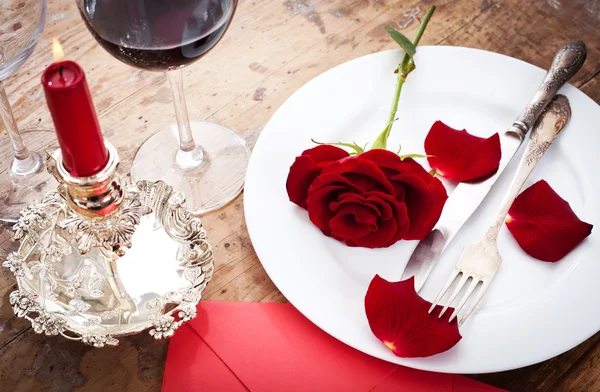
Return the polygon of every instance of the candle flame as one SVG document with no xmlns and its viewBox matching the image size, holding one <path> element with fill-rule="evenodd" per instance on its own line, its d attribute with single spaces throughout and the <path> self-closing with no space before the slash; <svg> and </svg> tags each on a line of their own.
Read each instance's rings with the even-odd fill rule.
<svg viewBox="0 0 600 392">
<path fill-rule="evenodd" d="M 52 45 L 52 50 L 54 61 L 54 62 L 58 62 L 63 60 L 64 58 L 64 52 L 62 47 L 58 39 L 54 38 Z"/>
</svg>

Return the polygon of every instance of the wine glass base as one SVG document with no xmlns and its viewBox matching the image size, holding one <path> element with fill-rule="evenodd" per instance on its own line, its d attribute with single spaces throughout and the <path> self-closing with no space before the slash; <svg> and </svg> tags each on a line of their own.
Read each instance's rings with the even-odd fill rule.
<svg viewBox="0 0 600 392">
<path fill-rule="evenodd" d="M 131 177 L 134 182 L 141 180 L 162 180 L 185 195 L 187 208 L 196 215 L 202 214 L 222 207 L 234 199 L 243 189 L 245 175 L 250 155 L 250 152 L 244 140 L 234 132 L 217 124 L 193 120 L 190 124 L 194 140 L 201 149 L 191 152 L 183 160 L 180 152 L 176 125 L 172 125 L 149 138 L 139 149 L 134 159 L 131 170 Z M 197 159 L 196 164 L 191 164 L 190 159 Z"/>
<path fill-rule="evenodd" d="M 53 132 L 49 130 L 22 130 L 21 135 L 25 144 L 38 162 L 35 168 L 19 175 L 12 172 L 11 165 L 16 168 L 14 160 L 5 163 L 0 172 L 0 221 L 11 223 L 17 222 L 21 211 L 27 205 L 39 203 L 48 191 L 56 190 L 58 184 L 54 178 L 47 172 L 45 162 L 45 150 L 52 151 L 58 148 Z M 0 139 L 0 157 L 12 157 L 12 150 L 9 138 L 5 136 Z"/>
</svg>

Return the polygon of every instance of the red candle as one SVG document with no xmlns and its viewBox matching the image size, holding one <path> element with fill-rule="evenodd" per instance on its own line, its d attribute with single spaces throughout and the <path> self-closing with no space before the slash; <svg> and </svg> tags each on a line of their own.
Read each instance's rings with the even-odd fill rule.
<svg viewBox="0 0 600 392">
<path fill-rule="evenodd" d="M 64 168 L 73 176 L 78 177 L 86 177 L 95 175 L 105 167 L 109 157 L 105 145 L 84 73 L 81 67 L 73 61 L 62 61 L 51 64 L 44 72 L 41 78 L 47 102 L 54 124 L 63 159 Z"/>
</svg>

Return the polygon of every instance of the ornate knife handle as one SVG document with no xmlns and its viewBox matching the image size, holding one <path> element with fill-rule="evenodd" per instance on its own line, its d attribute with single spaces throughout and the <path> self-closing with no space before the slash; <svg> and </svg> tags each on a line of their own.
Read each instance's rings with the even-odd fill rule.
<svg viewBox="0 0 600 392">
<path fill-rule="evenodd" d="M 579 40 L 565 45 L 557 52 L 551 65 L 543 81 L 535 95 L 524 110 L 513 124 L 509 131 L 516 133 L 523 138 L 536 121 L 544 109 L 557 92 L 581 67 L 586 60 L 587 52 L 586 47 L 583 41 Z"/>
</svg>

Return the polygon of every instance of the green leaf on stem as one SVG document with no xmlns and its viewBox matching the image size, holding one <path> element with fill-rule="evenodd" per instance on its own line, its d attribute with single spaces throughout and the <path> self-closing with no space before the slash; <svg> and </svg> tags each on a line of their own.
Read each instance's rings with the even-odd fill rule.
<svg viewBox="0 0 600 392">
<path fill-rule="evenodd" d="M 414 44 L 408 38 L 398 31 L 392 28 L 393 27 L 386 26 L 386 30 L 388 33 L 402 48 L 409 56 L 410 56 L 411 60 L 416 52 L 416 48 Z"/>
<path fill-rule="evenodd" d="M 391 127 L 391 124 L 387 126 L 386 127 L 373 143 L 371 149 L 386 149 L 387 147 L 387 141 Z"/>
<path fill-rule="evenodd" d="M 400 159 L 403 160 L 407 158 L 426 158 L 427 156 L 428 155 L 418 154 L 414 153 L 416 154 L 412 154 L 400 155 Z"/>
<path fill-rule="evenodd" d="M 406 67 L 406 69 L 404 73 L 404 77 L 406 78 L 410 72 L 411 72 L 416 69 L 416 64 L 415 66 L 414 61 L 411 61 Z"/>
<path fill-rule="evenodd" d="M 331 145 L 350 148 L 353 150 L 350 154 L 351 155 L 355 155 L 360 154 L 364 152 L 364 148 L 359 146 L 356 142 L 350 143 L 337 142 L 336 144 L 335 142 L 329 143 L 325 143 L 316 141 L 313 139 L 311 139 L 312 142 L 319 145 Z"/>
<path fill-rule="evenodd" d="M 388 124 L 377 138 L 373 143 L 371 149 L 387 149 L 387 140 L 391 131 L 393 124 L 395 120 L 388 123 Z"/>
</svg>

